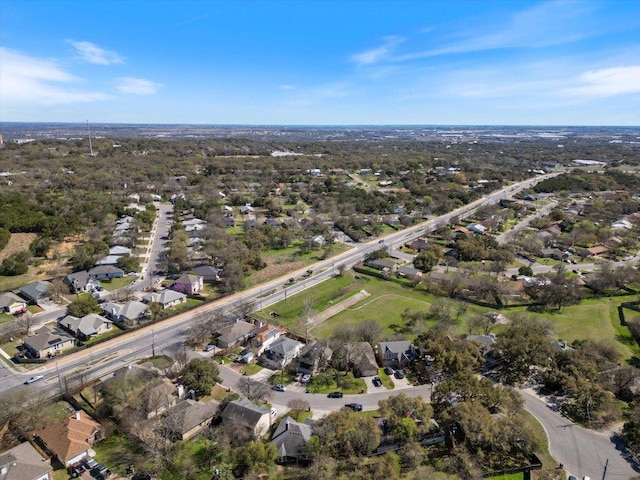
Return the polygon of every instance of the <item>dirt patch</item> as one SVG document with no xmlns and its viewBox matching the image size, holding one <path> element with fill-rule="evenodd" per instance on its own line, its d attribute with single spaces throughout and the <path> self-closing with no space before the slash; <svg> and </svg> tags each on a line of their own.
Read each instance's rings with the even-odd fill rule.
<svg viewBox="0 0 640 480">
<path fill-rule="evenodd" d="M 296 261 L 298 262 L 282 263 L 268 263 L 267 267 L 257 272 L 251 276 L 249 283 L 253 285 L 267 281 L 285 275 L 289 272 L 292 272 L 303 268 L 307 263 L 303 261 Z"/>
<path fill-rule="evenodd" d="M 11 255 L 24 251 L 28 250 L 30 244 L 38 235 L 34 233 L 12 233 L 10 237 L 9 241 L 6 247 L 0 251 L 0 262 Z"/>
</svg>

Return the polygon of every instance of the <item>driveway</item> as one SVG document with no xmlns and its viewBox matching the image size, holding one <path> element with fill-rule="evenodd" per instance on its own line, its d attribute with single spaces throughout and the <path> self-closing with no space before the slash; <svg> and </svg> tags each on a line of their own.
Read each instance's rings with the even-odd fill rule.
<svg viewBox="0 0 640 480">
<path fill-rule="evenodd" d="M 564 465 L 564 469 L 570 474 L 580 478 L 586 475 L 593 479 L 600 478 L 605 478 L 609 480 L 627 480 L 638 474 L 627 460 L 610 434 L 586 429 L 572 422 L 547 406 L 546 402 L 531 389 L 524 389 L 520 391 L 525 402 L 525 409 L 531 413 L 542 425 L 547 435 L 549 442 L 549 451 L 555 460 Z M 605 464 L 608 467 L 604 476 Z"/>
</svg>

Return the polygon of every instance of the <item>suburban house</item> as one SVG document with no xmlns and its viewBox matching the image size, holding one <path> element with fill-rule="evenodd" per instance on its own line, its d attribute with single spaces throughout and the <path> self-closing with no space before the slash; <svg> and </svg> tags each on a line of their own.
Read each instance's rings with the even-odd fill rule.
<svg viewBox="0 0 640 480">
<path fill-rule="evenodd" d="M 155 292 L 149 293 L 143 296 L 143 302 L 148 304 L 153 303 L 160 303 L 164 309 L 171 308 L 186 302 L 187 300 L 187 295 L 183 293 L 172 290 L 166 289 L 159 292 Z"/>
<path fill-rule="evenodd" d="M 112 247 L 111 247 L 108 254 L 110 256 L 127 256 L 132 255 L 132 249 L 124 246 L 117 245 Z"/>
<path fill-rule="evenodd" d="M 275 363 L 277 368 L 283 368 L 299 355 L 300 351 L 304 345 L 303 343 L 286 337 L 281 336 L 272 343 L 266 352 L 266 356 L 269 361 Z"/>
<path fill-rule="evenodd" d="M 66 467 L 76 463 L 85 457 L 90 455 L 90 451 L 93 445 L 98 441 L 102 439 L 102 432 L 101 425 L 92 419 L 82 411 L 77 411 L 61 421 L 43 428 L 35 433 L 37 439 L 39 439 L 44 447 L 52 454 Z"/>
<path fill-rule="evenodd" d="M 175 405 L 181 398 L 185 388 L 179 384 L 178 389 L 167 377 L 159 377 L 161 378 L 145 379 L 145 387 L 141 395 L 141 404 L 148 418 L 156 417 Z"/>
<path fill-rule="evenodd" d="M 468 226 L 467 229 L 470 231 L 477 234 L 485 234 L 487 230 L 487 228 L 483 225 L 479 223 Z"/>
<path fill-rule="evenodd" d="M 426 248 L 428 244 L 428 241 L 426 237 L 420 237 L 418 238 L 410 241 L 405 244 L 406 247 L 418 252 L 420 252 Z"/>
<path fill-rule="evenodd" d="M 10 292 L 0 293 L 0 312 L 12 314 L 22 313 L 26 312 L 27 306 L 25 300 Z"/>
<path fill-rule="evenodd" d="M 220 348 L 227 348 L 237 344 L 241 344 L 246 340 L 252 336 L 256 329 L 256 325 L 240 320 L 222 327 L 218 330 L 216 338 L 217 344 Z"/>
<path fill-rule="evenodd" d="M 49 459 L 43 458 L 33 446 L 29 442 L 25 442 L 0 454 L 0 480 L 52 480 L 51 472 L 53 471 Z"/>
<path fill-rule="evenodd" d="M 494 348 L 496 341 L 496 334 L 489 334 L 487 335 L 467 335 L 465 340 L 471 341 L 480 345 L 483 355 L 487 355 Z"/>
<path fill-rule="evenodd" d="M 52 284 L 48 281 L 39 281 L 24 286 L 19 289 L 19 294 L 31 303 L 36 304 L 41 301 L 48 299 L 50 296 L 49 291 Z"/>
<path fill-rule="evenodd" d="M 91 313 L 80 318 L 70 315 L 68 315 L 58 321 L 58 325 L 65 330 L 69 332 L 77 338 L 81 340 L 87 340 L 93 336 L 105 333 L 112 329 L 112 321 L 100 315 Z"/>
<path fill-rule="evenodd" d="M 99 285 L 99 282 L 89 275 L 89 273 L 85 270 L 69 274 L 64 277 L 63 281 L 70 289 L 71 293 L 82 293 L 87 292 L 91 290 L 95 287 Z"/>
<path fill-rule="evenodd" d="M 594 245 L 594 246 L 583 250 L 582 255 L 585 256 L 598 256 L 608 252 L 610 250 L 604 245 Z"/>
<path fill-rule="evenodd" d="M 240 213 L 244 215 L 251 214 L 255 213 L 255 209 L 249 204 L 245 204 L 244 206 L 240 207 Z"/>
<path fill-rule="evenodd" d="M 270 442 L 277 449 L 277 462 L 283 464 L 292 463 L 306 459 L 304 452 L 304 448 L 307 444 L 312 434 L 312 420 L 307 420 L 308 423 L 299 423 L 287 415 L 279 424 L 274 433 Z"/>
<path fill-rule="evenodd" d="M 267 432 L 271 425 L 271 418 L 270 409 L 263 405 L 257 405 L 253 403 L 245 397 L 241 397 L 228 403 L 221 415 L 223 424 L 244 426 L 251 431 L 257 439 Z"/>
<path fill-rule="evenodd" d="M 56 355 L 74 347 L 75 345 L 75 339 L 58 328 L 43 326 L 33 335 L 23 339 L 23 346 L 27 355 L 33 358 L 46 358 Z"/>
<path fill-rule="evenodd" d="M 108 318 L 114 321 L 125 323 L 135 323 L 139 320 L 145 318 L 147 315 L 148 306 L 141 302 L 137 301 L 130 301 L 123 304 L 113 303 L 107 303 L 102 306 L 103 311 Z"/>
<path fill-rule="evenodd" d="M 221 219 L 221 220 L 224 226 L 228 228 L 231 228 L 235 226 L 235 218 L 232 216 L 226 216 Z"/>
<path fill-rule="evenodd" d="M 396 261 L 388 259 L 376 259 L 374 260 L 370 260 L 366 262 L 367 266 L 383 272 L 394 272 L 397 267 Z"/>
<path fill-rule="evenodd" d="M 204 283 L 211 283 L 216 282 L 220 280 L 219 275 L 219 269 L 215 267 L 207 265 L 203 265 L 192 268 L 189 273 L 192 273 L 198 276 L 202 277 Z"/>
<path fill-rule="evenodd" d="M 118 255 L 108 255 L 104 257 L 103 257 L 96 261 L 94 265 L 97 266 L 115 266 L 118 264 L 118 260 L 122 257 Z"/>
<path fill-rule="evenodd" d="M 187 295 L 193 295 L 198 293 L 203 290 L 203 277 L 198 275 L 188 274 L 184 274 L 180 277 L 174 281 L 170 288 L 175 291 L 181 292 Z"/>
<path fill-rule="evenodd" d="M 298 357 L 298 371 L 305 374 L 315 375 L 319 370 L 324 369 L 332 358 L 333 352 L 326 343 L 313 340 L 302 349 Z"/>
<path fill-rule="evenodd" d="M 124 276 L 124 271 L 117 267 L 110 265 L 103 265 L 91 268 L 88 273 L 91 277 L 97 280 L 101 280 L 105 279 L 109 280 L 115 278 L 120 278 Z"/>
<path fill-rule="evenodd" d="M 402 277 L 407 278 L 412 280 L 423 276 L 423 272 L 419 270 L 412 266 L 403 266 L 396 269 L 395 273 L 398 277 Z"/>
<path fill-rule="evenodd" d="M 414 346 L 408 341 L 392 341 L 390 342 L 381 342 L 378 346 L 378 357 L 382 366 L 388 366 L 394 368 L 403 368 L 407 366 L 415 356 Z"/>
<path fill-rule="evenodd" d="M 258 349 L 256 353 L 259 356 L 270 347 L 270 345 L 280 337 L 287 330 L 282 330 L 277 327 L 267 324 L 263 324 L 256 330 L 254 335 L 251 340 L 251 347 Z"/>
<path fill-rule="evenodd" d="M 187 399 L 180 402 L 166 412 L 164 416 L 169 419 L 168 423 L 171 427 L 171 438 L 174 440 L 189 440 L 199 433 L 210 424 L 217 411 L 220 403 L 214 400 L 207 402 L 199 402 L 191 399 Z"/>
<path fill-rule="evenodd" d="M 357 342 L 345 344 L 334 353 L 332 362 L 339 368 L 345 370 L 351 370 L 356 377 L 366 377 L 378 375 L 378 366 L 373 348 L 368 342 Z"/>
</svg>

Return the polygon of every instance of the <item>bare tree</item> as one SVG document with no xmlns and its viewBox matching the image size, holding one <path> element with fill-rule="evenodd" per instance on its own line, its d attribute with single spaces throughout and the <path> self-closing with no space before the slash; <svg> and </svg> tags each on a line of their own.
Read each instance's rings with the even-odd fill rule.
<svg viewBox="0 0 640 480">
<path fill-rule="evenodd" d="M 247 376 L 243 376 L 239 382 L 239 392 L 250 400 L 255 401 L 264 401 L 270 397 L 271 390 L 270 386 L 261 382 L 254 380 Z"/>
</svg>

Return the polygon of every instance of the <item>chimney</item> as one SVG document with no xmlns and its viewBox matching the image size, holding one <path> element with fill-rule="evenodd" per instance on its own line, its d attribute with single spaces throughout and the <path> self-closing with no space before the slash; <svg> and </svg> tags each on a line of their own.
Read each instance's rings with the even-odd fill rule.
<svg viewBox="0 0 640 480">
<path fill-rule="evenodd" d="M 80 411 L 75 411 L 74 416 L 75 420 L 80 421 L 81 419 L 81 415 Z"/>
</svg>

